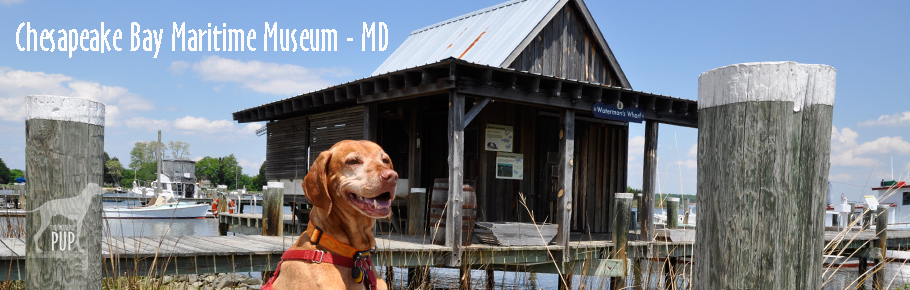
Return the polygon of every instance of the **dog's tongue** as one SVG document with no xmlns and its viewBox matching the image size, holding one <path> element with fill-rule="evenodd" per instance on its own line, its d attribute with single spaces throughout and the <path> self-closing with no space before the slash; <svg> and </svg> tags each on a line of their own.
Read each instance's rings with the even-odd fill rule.
<svg viewBox="0 0 910 290">
<path fill-rule="evenodd" d="M 369 204 L 374 205 L 374 204 L 378 207 L 389 207 L 391 203 L 391 199 L 387 198 L 382 198 L 382 194 L 378 197 L 374 198 L 364 198 L 364 201 Z"/>
</svg>

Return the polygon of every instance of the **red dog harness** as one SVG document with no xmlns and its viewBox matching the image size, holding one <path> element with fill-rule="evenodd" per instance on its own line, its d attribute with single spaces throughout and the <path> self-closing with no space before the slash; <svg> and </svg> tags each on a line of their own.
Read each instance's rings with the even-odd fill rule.
<svg viewBox="0 0 910 290">
<path fill-rule="evenodd" d="M 328 263 L 352 269 L 352 277 L 356 283 L 363 283 L 365 275 L 368 279 L 369 283 L 365 285 L 367 290 L 376 288 L 376 278 L 373 270 L 373 264 L 370 258 L 371 250 L 358 251 L 352 247 L 337 240 L 327 235 L 323 235 L 323 231 L 310 222 L 306 233 L 310 236 L 310 242 L 314 245 L 319 245 L 321 241 L 324 247 L 329 250 L 329 252 L 318 250 L 288 250 L 283 254 L 276 270 L 267 283 L 260 288 L 263 290 L 273 290 L 272 285 L 280 272 L 281 264 L 285 261 L 298 261 L 311 262 L 316 264 L 323 263 Z"/>
</svg>

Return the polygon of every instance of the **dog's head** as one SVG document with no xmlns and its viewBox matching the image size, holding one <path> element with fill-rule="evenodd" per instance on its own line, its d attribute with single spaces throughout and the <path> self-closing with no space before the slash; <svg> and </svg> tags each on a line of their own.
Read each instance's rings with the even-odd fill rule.
<svg viewBox="0 0 910 290">
<path fill-rule="evenodd" d="M 324 209 L 328 215 L 334 208 L 346 213 L 354 213 L 358 212 L 371 218 L 380 218 L 389 216 L 391 212 L 390 207 L 398 179 L 398 174 L 394 171 L 390 157 L 385 153 L 379 145 L 369 141 L 361 141 L 345 140 L 337 143 L 328 150 L 322 152 L 312 165 L 302 184 L 307 198 L 314 206 Z"/>
</svg>

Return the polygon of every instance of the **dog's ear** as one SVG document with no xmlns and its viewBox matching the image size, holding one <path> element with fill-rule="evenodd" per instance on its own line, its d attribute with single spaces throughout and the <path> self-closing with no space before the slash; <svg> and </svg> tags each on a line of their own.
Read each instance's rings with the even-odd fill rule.
<svg viewBox="0 0 910 290">
<path fill-rule="evenodd" d="M 305 195 L 309 202 L 315 206 L 326 210 L 326 216 L 330 213 L 332 206 L 332 199 L 328 190 L 328 175 L 327 171 L 332 157 L 332 149 L 323 151 L 315 161 L 305 177 L 302 185 Z"/>
</svg>

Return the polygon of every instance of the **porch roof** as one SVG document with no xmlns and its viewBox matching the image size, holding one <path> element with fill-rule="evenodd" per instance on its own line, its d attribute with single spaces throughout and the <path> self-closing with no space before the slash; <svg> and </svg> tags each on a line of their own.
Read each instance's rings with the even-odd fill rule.
<svg viewBox="0 0 910 290">
<path fill-rule="evenodd" d="M 356 80 L 316 91 L 242 110 L 233 113 L 233 119 L 240 123 L 279 120 L 342 108 L 358 104 L 399 100 L 442 93 L 451 90 L 467 95 L 552 108 L 573 109 L 579 111 L 591 111 L 594 102 L 613 103 L 621 102 L 627 107 L 642 109 L 645 120 L 687 127 L 698 128 L 697 101 L 593 83 L 556 77 L 473 63 L 453 58 L 447 58 L 437 62 Z"/>
</svg>

